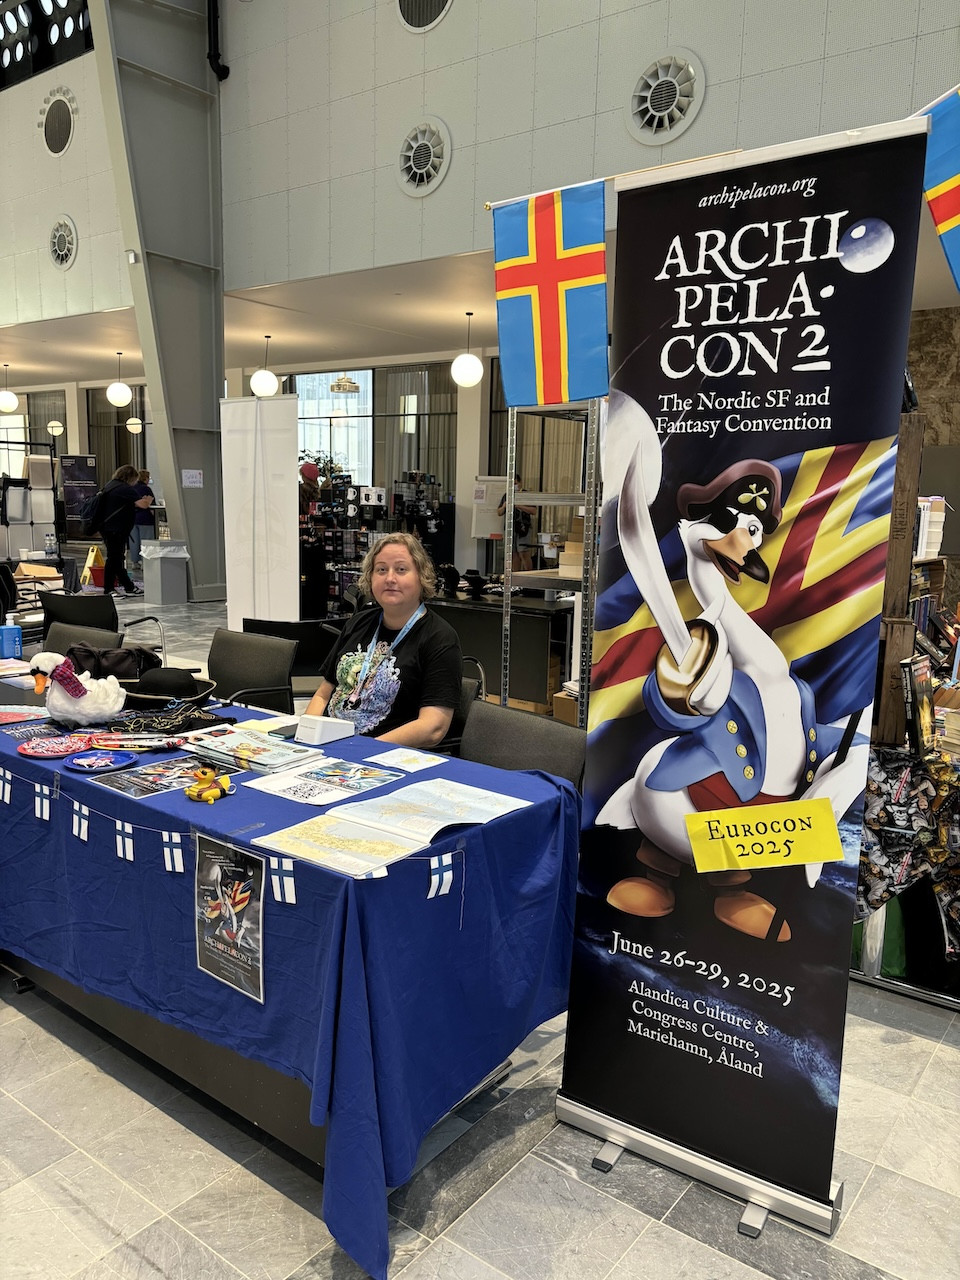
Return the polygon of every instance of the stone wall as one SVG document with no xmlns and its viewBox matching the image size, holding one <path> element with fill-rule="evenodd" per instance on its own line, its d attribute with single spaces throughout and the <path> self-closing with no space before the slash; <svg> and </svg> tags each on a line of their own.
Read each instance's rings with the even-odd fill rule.
<svg viewBox="0 0 960 1280">
<path fill-rule="evenodd" d="M 928 417 L 924 444 L 933 446 L 960 445 L 960 307 L 913 312 L 908 351 L 908 367 L 913 380 L 921 411 Z"/>
</svg>

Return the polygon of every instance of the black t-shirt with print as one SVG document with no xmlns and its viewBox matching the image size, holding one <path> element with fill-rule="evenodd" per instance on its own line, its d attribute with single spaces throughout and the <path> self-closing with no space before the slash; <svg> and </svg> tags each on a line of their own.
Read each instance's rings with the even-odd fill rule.
<svg viewBox="0 0 960 1280">
<path fill-rule="evenodd" d="M 349 621 L 323 666 L 323 678 L 336 686 L 326 708 L 326 714 L 355 722 L 358 733 L 378 736 L 416 719 L 423 707 L 455 708 L 460 700 L 462 667 L 459 638 L 451 626 L 427 607 L 425 614 L 390 653 L 387 649 L 398 633 L 381 626 L 376 650 L 359 694 L 359 706 L 351 707 L 348 701 L 361 671 L 364 656 L 382 618 L 380 608 L 363 609 Z"/>
</svg>

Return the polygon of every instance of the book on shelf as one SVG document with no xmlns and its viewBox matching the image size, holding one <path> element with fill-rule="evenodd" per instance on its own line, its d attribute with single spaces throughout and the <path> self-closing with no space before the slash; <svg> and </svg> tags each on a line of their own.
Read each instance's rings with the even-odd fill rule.
<svg viewBox="0 0 960 1280">
<path fill-rule="evenodd" d="M 387 796 L 337 805 L 326 813 L 255 839 L 251 843 L 322 865 L 357 879 L 380 872 L 390 863 L 427 848 L 440 832 L 451 826 L 481 824 L 524 807 L 531 802 L 444 779 L 433 779 L 409 785 Z"/>
<path fill-rule="evenodd" d="M 185 735 L 189 747 L 196 755 L 217 765 L 232 766 L 245 770 L 267 773 L 283 770 L 319 757 L 316 748 L 274 738 L 241 725 L 229 726 L 224 725 Z"/>
<path fill-rule="evenodd" d="M 901 674 L 907 717 L 907 727 L 910 744 L 915 751 L 924 754 L 932 749 L 934 742 L 934 706 L 931 664 L 928 656 L 915 654 L 912 658 L 903 660 L 901 664 Z"/>
</svg>

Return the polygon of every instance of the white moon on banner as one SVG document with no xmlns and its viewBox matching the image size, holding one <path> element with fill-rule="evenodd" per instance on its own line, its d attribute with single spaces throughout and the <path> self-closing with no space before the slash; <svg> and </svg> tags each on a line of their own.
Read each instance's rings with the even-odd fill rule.
<svg viewBox="0 0 960 1280">
<path fill-rule="evenodd" d="M 891 227 L 884 221 L 878 218 L 866 218 L 859 221 L 845 232 L 839 243 L 840 262 L 845 269 L 854 273 L 863 274 L 873 271 L 887 261 L 894 248 L 895 238 Z"/>
</svg>

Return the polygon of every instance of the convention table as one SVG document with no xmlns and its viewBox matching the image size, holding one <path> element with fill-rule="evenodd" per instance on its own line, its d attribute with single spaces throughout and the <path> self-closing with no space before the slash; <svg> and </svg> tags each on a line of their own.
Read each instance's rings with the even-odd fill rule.
<svg viewBox="0 0 960 1280">
<path fill-rule="evenodd" d="M 391 864 L 385 873 L 358 880 L 250 844 L 254 838 L 325 811 L 243 787 L 215 804 L 194 804 L 180 791 L 134 801 L 62 766 L 18 755 L 14 738 L 0 731 L 0 949 L 111 1008 L 125 1009 L 207 1041 L 302 1082 L 309 1094 L 309 1123 L 325 1127 L 323 1219 L 336 1240 L 373 1277 L 387 1276 L 387 1190 L 410 1178 L 425 1133 L 509 1055 L 530 1031 L 566 1005 L 579 831 L 579 796 L 567 783 L 533 772 L 506 772 L 452 759 L 435 766 L 447 778 L 526 800 L 528 806 L 480 826 L 450 828 L 420 853 Z M 261 953 L 263 1003 L 198 968 L 198 889 L 194 882 L 198 833 L 264 857 Z M 326 755 L 358 761 L 388 746 L 359 738 L 327 745 Z M 366 795 L 382 795 L 432 775 L 427 769 Z"/>
</svg>

